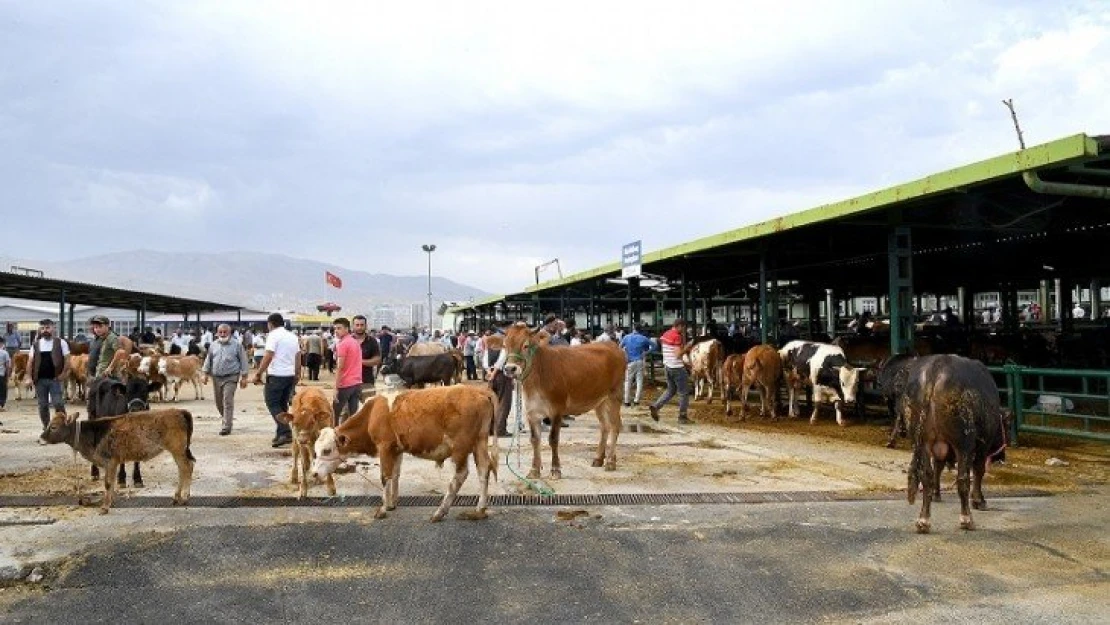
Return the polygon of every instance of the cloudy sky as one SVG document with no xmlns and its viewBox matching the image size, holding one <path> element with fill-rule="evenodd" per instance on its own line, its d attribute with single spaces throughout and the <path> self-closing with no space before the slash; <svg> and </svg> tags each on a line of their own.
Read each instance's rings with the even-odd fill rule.
<svg viewBox="0 0 1110 625">
<path fill-rule="evenodd" d="M 0 201 L 5 253 L 34 259 L 59 260 L 138 248 L 178 251 L 269 250 L 379 273 L 424 275 L 427 261 L 420 244 L 435 242 L 434 273 L 493 292 L 516 292 L 533 282 L 533 267 L 556 257 L 567 274 L 618 260 L 621 244 L 641 238 L 648 251 L 818 205 L 1016 149 L 1016 138 L 1001 98 L 1014 98 L 1030 145 L 1081 132 L 1110 133 L 1110 3 L 1042 0 L 770 2 L 291 2 L 0 1 Z"/>
</svg>

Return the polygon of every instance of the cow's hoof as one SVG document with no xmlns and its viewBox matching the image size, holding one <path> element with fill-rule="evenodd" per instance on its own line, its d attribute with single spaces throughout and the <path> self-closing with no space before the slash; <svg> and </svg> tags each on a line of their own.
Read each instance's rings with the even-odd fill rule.
<svg viewBox="0 0 1110 625">
<path fill-rule="evenodd" d="M 611 462 L 607 462 L 604 467 L 605 471 L 615 471 L 616 469 L 616 465 L 615 461 Z"/>
<path fill-rule="evenodd" d="M 105 508 L 103 507 L 99 509 L 98 513 L 102 515 L 108 514 L 109 510 L 109 508 Z"/>
<path fill-rule="evenodd" d="M 144 484 L 142 480 L 137 480 L 133 481 L 132 487 L 137 489 L 140 488 L 144 488 Z"/>
<path fill-rule="evenodd" d="M 539 469 L 531 469 L 527 475 L 527 479 L 540 479 L 541 475 Z"/>
<path fill-rule="evenodd" d="M 975 528 L 974 522 L 970 516 L 961 515 L 960 520 L 960 528 L 964 530 L 974 530 Z"/>
<path fill-rule="evenodd" d="M 334 497 L 338 495 L 335 488 L 329 488 L 327 492 L 330 497 Z"/>
<path fill-rule="evenodd" d="M 383 509 L 377 509 L 374 515 L 375 520 L 376 519 L 383 519 L 387 517 L 388 516 L 385 510 Z"/>
<path fill-rule="evenodd" d="M 435 523 L 441 522 L 444 518 L 444 514 L 438 512 L 434 513 L 430 519 L 430 522 Z"/>
<path fill-rule="evenodd" d="M 551 471 L 550 476 L 551 479 L 561 479 L 562 475 L 561 474 L 561 469 L 557 468 L 553 468 Z"/>
<path fill-rule="evenodd" d="M 847 422 L 838 420 L 837 422 L 838 426 L 843 427 L 847 426 Z"/>
<path fill-rule="evenodd" d="M 601 458 L 595 458 L 592 462 L 591 466 L 594 467 L 602 467 L 605 461 Z"/>
<path fill-rule="evenodd" d="M 182 498 L 175 497 L 173 498 L 172 499 L 172 505 L 177 506 L 182 506 L 186 505 L 187 501 L 186 499 Z"/>
<path fill-rule="evenodd" d="M 886 447 L 892 449 L 896 448 L 896 442 L 892 440 L 886 444 Z"/>
<path fill-rule="evenodd" d="M 987 510 L 987 505 L 985 500 L 972 500 L 972 505 L 973 509 L 978 510 Z"/>
<path fill-rule="evenodd" d="M 917 533 L 922 534 L 928 534 L 930 531 L 930 521 L 926 519 L 918 519 L 916 522 L 916 529 Z"/>
<path fill-rule="evenodd" d="M 488 519 L 488 514 L 486 510 L 469 510 L 467 511 L 462 511 L 457 515 L 457 519 L 473 521 Z"/>
</svg>

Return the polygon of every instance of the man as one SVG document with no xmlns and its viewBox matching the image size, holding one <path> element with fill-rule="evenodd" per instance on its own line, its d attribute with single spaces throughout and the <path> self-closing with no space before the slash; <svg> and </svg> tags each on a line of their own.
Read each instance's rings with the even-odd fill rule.
<svg viewBox="0 0 1110 625">
<path fill-rule="evenodd" d="M 157 339 L 151 327 L 146 326 L 140 336 L 140 343 L 146 345 L 150 345 L 155 344 Z"/>
<path fill-rule="evenodd" d="M 108 318 L 103 315 L 97 315 L 90 318 L 89 323 L 95 338 L 90 350 L 90 368 L 94 374 L 90 377 L 97 378 L 106 375 L 109 367 L 120 345 L 119 337 L 111 328 Z M 96 355 L 92 354 L 95 349 Z M 91 365 L 94 361 L 96 365 Z"/>
<path fill-rule="evenodd" d="M 285 328 L 283 316 L 279 313 L 272 313 L 267 317 L 268 331 L 264 346 L 264 356 L 254 377 L 254 384 L 261 384 L 263 371 L 267 374 L 264 391 L 264 397 L 266 405 L 276 426 L 276 434 L 271 444 L 275 448 L 292 443 L 292 434 L 290 426 L 278 420 L 277 416 L 288 411 L 296 385 L 299 381 L 302 363 L 298 338 Z"/>
<path fill-rule="evenodd" d="M 171 345 L 170 354 L 173 355 L 179 354 L 183 355 L 187 353 L 192 337 L 184 334 L 182 327 L 178 327 L 176 330 L 174 335 L 171 339 Z"/>
<path fill-rule="evenodd" d="M 689 395 L 688 384 L 688 374 L 686 365 L 682 358 L 690 349 L 685 340 L 685 332 L 687 325 L 684 319 L 677 319 L 673 324 L 672 328 L 663 333 L 659 340 L 661 348 L 667 385 L 666 392 L 648 407 L 653 420 L 659 421 L 659 409 L 664 405 L 677 393 L 679 397 L 679 423 L 689 425 L 694 423 L 687 416 Z"/>
<path fill-rule="evenodd" d="M 14 357 L 20 350 L 22 346 L 20 333 L 16 330 L 16 325 L 12 323 L 7 323 L 7 331 L 4 337 L 5 350 L 10 357 Z"/>
<path fill-rule="evenodd" d="M 68 375 L 68 363 L 69 347 L 67 342 L 59 337 L 54 337 L 54 320 L 44 318 L 40 323 L 38 335 L 32 342 L 30 362 L 24 383 L 33 382 L 38 402 L 39 416 L 45 431 L 49 424 L 51 416 L 50 408 L 53 407 L 55 412 L 64 412 L 64 400 L 62 393 L 61 381 Z M 47 444 L 40 437 L 40 444 Z"/>
<path fill-rule="evenodd" d="M 619 345 L 625 353 L 627 361 L 623 395 L 623 406 L 628 407 L 634 404 L 638 407 L 641 399 L 643 385 L 644 357 L 650 350 L 651 344 L 648 338 L 641 333 L 637 327 L 633 327 L 632 331 L 621 339 Z M 635 380 L 636 387 L 634 399 L 630 400 L 631 391 L 633 380 Z"/>
<path fill-rule="evenodd" d="M 602 332 L 598 336 L 595 340 L 598 342 L 605 342 L 614 340 L 614 330 L 612 324 L 607 324 Z"/>
<path fill-rule="evenodd" d="M 390 327 L 386 325 L 383 325 L 377 337 L 381 354 L 388 355 L 392 346 L 394 338 Z"/>
<path fill-rule="evenodd" d="M 350 323 L 348 319 L 341 317 L 332 322 L 336 339 L 335 353 L 337 362 L 336 371 L 336 393 L 333 405 L 334 418 L 333 423 L 336 427 L 358 411 L 363 379 L 361 346 L 350 333 Z"/>
<path fill-rule="evenodd" d="M 208 350 L 213 342 L 213 335 L 208 327 L 203 327 L 199 342 L 203 350 Z"/>
<path fill-rule="evenodd" d="M 4 412 L 7 398 L 8 386 L 10 379 L 13 364 L 11 357 L 6 350 L 0 350 L 0 412 Z"/>
<path fill-rule="evenodd" d="M 367 321 L 364 315 L 355 315 L 353 319 L 353 338 L 359 345 L 361 354 L 362 374 L 362 382 L 360 392 L 360 400 L 364 401 L 375 394 L 374 386 L 376 372 L 375 368 L 381 364 L 382 360 L 380 347 L 376 339 L 367 333 Z"/>
<path fill-rule="evenodd" d="M 475 358 L 478 341 L 475 331 L 468 331 L 463 339 L 461 350 L 463 354 L 466 370 L 467 380 L 479 380 L 476 369 Z"/>
<path fill-rule="evenodd" d="M 246 351 L 241 342 L 232 340 L 230 325 L 221 323 L 217 328 L 216 339 L 209 347 L 202 369 L 205 376 L 204 383 L 207 384 L 210 376 L 213 382 L 215 403 L 224 423 L 219 435 L 226 436 L 232 432 L 234 410 L 234 399 L 237 381 L 240 388 L 246 388 L 250 366 Z"/>
<path fill-rule="evenodd" d="M 309 335 L 304 338 L 304 349 L 306 360 L 306 364 L 309 374 L 309 380 L 314 380 L 318 381 L 321 367 L 323 363 L 324 346 L 324 342 L 320 335 L 319 331 L 312 331 Z"/>
</svg>

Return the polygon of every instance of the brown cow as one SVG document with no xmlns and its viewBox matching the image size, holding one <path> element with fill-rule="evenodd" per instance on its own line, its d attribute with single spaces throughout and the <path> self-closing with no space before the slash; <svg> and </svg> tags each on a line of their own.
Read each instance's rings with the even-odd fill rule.
<svg viewBox="0 0 1110 625">
<path fill-rule="evenodd" d="M 25 378 L 29 378 L 28 368 L 30 361 L 30 353 L 22 351 L 12 356 L 12 374 L 11 378 L 15 384 L 16 392 L 16 398 L 22 401 L 24 386 L 28 389 L 32 398 L 34 397 L 34 386 L 25 382 Z"/>
<path fill-rule="evenodd" d="M 188 411 L 177 409 L 131 413 L 125 416 L 83 421 L 79 427 L 76 423 L 79 413 L 67 415 L 63 412 L 56 413 L 41 438 L 49 444 L 66 443 L 86 459 L 104 469 L 105 494 L 101 507 L 101 514 L 107 513 L 114 498 L 117 470 L 122 463 L 130 461 L 148 461 L 165 450 L 170 452 L 178 467 L 178 486 L 173 498 L 174 505 L 184 505 L 189 498 L 192 475 L 195 459 L 190 449 L 194 418 Z"/>
<path fill-rule="evenodd" d="M 776 420 L 776 401 L 779 385 L 783 372 L 781 357 L 775 347 L 768 345 L 757 345 L 752 348 L 743 356 L 742 365 L 740 398 L 742 402 L 740 414 L 740 419 L 744 420 L 748 401 L 748 394 L 751 387 L 755 385 L 760 396 L 761 405 L 760 416 Z M 726 413 L 731 415 L 731 411 L 726 406 Z"/>
<path fill-rule="evenodd" d="M 404 453 L 434 461 L 440 466 L 449 457 L 455 464 L 455 473 L 438 508 L 431 518 L 434 523 L 445 516 L 468 475 L 468 460 L 473 455 L 480 482 L 480 493 L 475 512 L 469 518 L 486 518 L 490 472 L 496 476 L 498 453 L 496 442 L 489 446 L 489 437 L 493 423 L 496 398 L 489 390 L 474 386 L 452 385 L 402 392 L 396 395 L 372 397 L 358 411 L 337 427 L 322 430 L 315 444 L 316 458 L 313 469 L 318 478 L 330 475 L 346 455 L 363 453 L 380 458 L 380 474 L 383 487 L 382 504 L 374 516 L 381 518 L 397 507 L 400 471 Z"/>
<path fill-rule="evenodd" d="M 291 483 L 299 485 L 298 499 L 307 497 L 310 468 L 315 456 L 314 446 L 321 430 L 331 426 L 334 418 L 332 402 L 327 399 L 319 387 L 307 387 L 298 391 L 293 399 L 290 412 L 277 415 L 279 421 L 291 426 L 293 434 L 293 462 L 290 479 Z M 333 476 L 329 473 L 326 478 L 328 496 L 336 496 L 336 491 Z"/>
<path fill-rule="evenodd" d="M 732 414 L 731 402 L 733 394 L 738 391 L 742 384 L 743 376 L 743 372 L 744 354 L 730 354 L 724 361 L 721 367 L 721 375 L 723 386 L 723 392 L 725 403 L 726 415 L 731 416 Z"/>
<path fill-rule="evenodd" d="M 708 387 L 707 404 L 712 403 L 715 390 L 722 387 L 721 382 L 721 368 L 724 358 L 723 347 L 719 340 L 713 339 L 696 343 L 689 352 L 689 356 L 691 364 L 691 377 L 695 385 L 693 400 L 697 400 L 701 394 L 701 390 L 706 384 Z"/>
<path fill-rule="evenodd" d="M 158 372 L 165 377 L 167 385 L 173 385 L 173 397 L 171 401 L 177 401 L 179 391 L 184 382 L 189 381 L 194 387 L 194 399 L 204 400 L 204 385 L 202 381 L 202 360 L 196 356 L 165 356 L 160 358 L 158 365 Z"/>
<path fill-rule="evenodd" d="M 590 343 L 574 347 L 547 345 L 547 333 L 540 328 L 532 329 L 523 322 L 518 322 L 507 329 L 503 347 L 507 354 L 503 371 L 509 378 L 520 381 L 525 412 L 530 425 L 533 460 L 529 478 L 539 478 L 542 466 L 540 455 L 540 423 L 545 418 L 550 418 L 551 478 L 561 478 L 561 466 L 558 454 L 559 433 L 563 416 L 583 414 L 593 409 L 599 420 L 600 438 L 593 466 L 616 470 L 616 445 L 621 429 L 621 406 L 626 359 L 622 350 L 612 341 Z"/>
<path fill-rule="evenodd" d="M 63 382 L 65 385 L 65 399 L 68 401 L 75 397 L 79 400 L 85 400 L 86 396 L 88 353 L 76 355 L 71 353 L 68 357 L 69 361 L 67 378 Z"/>
</svg>

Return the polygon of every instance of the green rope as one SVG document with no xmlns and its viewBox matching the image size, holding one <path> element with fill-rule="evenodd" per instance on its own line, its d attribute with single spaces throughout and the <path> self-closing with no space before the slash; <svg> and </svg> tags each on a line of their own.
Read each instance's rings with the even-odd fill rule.
<svg viewBox="0 0 1110 625">
<path fill-rule="evenodd" d="M 514 383 L 514 392 L 516 396 L 516 423 L 512 441 L 505 459 L 506 466 L 511 473 L 539 495 L 544 496 L 551 496 L 555 494 L 554 490 L 538 481 L 529 479 L 517 471 L 509 461 L 515 446 L 517 461 L 517 469 L 520 468 L 521 450 L 520 436 L 523 425 L 522 408 L 522 383 L 517 379 Z"/>
</svg>

